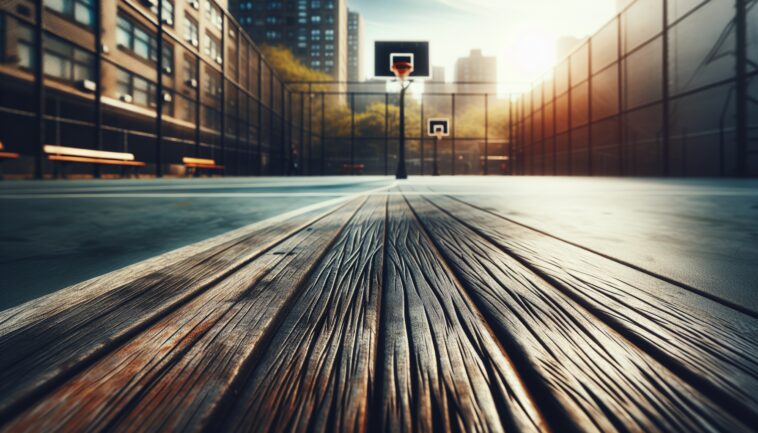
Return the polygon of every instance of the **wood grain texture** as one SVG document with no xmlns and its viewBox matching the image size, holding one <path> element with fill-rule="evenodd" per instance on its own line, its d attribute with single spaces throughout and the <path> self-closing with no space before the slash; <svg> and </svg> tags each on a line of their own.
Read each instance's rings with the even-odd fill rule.
<svg viewBox="0 0 758 433">
<path fill-rule="evenodd" d="M 309 432 L 366 432 L 370 398 L 375 393 L 375 372 L 385 235 L 386 197 L 378 196 L 370 198 L 330 249 L 304 286 L 302 291 L 248 381 L 237 395 L 221 431 L 230 432 L 266 431 Z"/>
<path fill-rule="evenodd" d="M 320 257 L 322 249 L 333 241 L 360 205 L 358 201 L 347 205 L 291 236 L 283 242 L 238 270 L 193 300 L 172 313 L 71 379 L 5 426 L 3 431 L 59 431 L 64 432 L 108 430 L 113 431 L 200 431 L 204 429 L 248 361 L 276 324 L 283 310 Z"/>
<path fill-rule="evenodd" d="M 4 335 L 15 330 L 41 322 L 75 305 L 89 301 L 121 286 L 127 281 L 136 279 L 165 269 L 191 257 L 201 254 L 225 244 L 230 244 L 252 235 L 277 228 L 283 221 L 298 220 L 304 225 L 332 209 L 345 200 L 341 198 L 317 203 L 222 234 L 166 253 L 71 286 L 0 312 L 0 335 Z"/>
<path fill-rule="evenodd" d="M 240 238 L 228 240 L 196 254 L 187 256 L 165 267 L 134 276 L 122 275 L 123 280 L 115 280 L 109 277 L 102 280 L 103 287 L 93 289 L 98 295 L 87 298 L 76 297 L 69 302 L 64 297 L 55 309 L 43 308 L 48 313 L 44 320 L 39 320 L 37 315 L 25 315 L 18 327 L 6 327 L 0 338 L 0 410 L 0 419 L 5 418 L 53 384 L 65 377 L 80 366 L 92 361 L 189 300 L 265 251 L 323 216 L 323 212 L 306 214 L 261 228 Z"/>
<path fill-rule="evenodd" d="M 749 423 L 758 425 L 758 341 L 758 320 L 740 313 L 680 288 L 582 249 L 557 240 L 445 197 L 434 197 L 432 201 L 552 282 L 569 296 L 649 352 L 668 366 L 684 375 L 704 392 L 710 394 L 728 410 Z M 693 298 L 699 298 L 697 304 L 687 302 Z"/>
<path fill-rule="evenodd" d="M 505 344 L 535 388 L 539 405 L 550 411 L 550 419 L 567 431 L 599 432 L 610 431 L 681 432 L 727 432 L 750 431 L 748 427 L 729 415 L 718 405 L 608 326 L 587 310 L 486 239 L 421 198 L 412 196 L 411 201 L 417 214 L 448 261 Z"/>
<path fill-rule="evenodd" d="M 379 430 L 389 432 L 421 432 L 444 431 L 495 432 L 510 431 L 535 432 L 549 430 L 524 387 L 510 360 L 495 340 L 478 312 L 464 294 L 401 197 L 393 196 L 390 202 L 385 270 L 386 281 L 382 311 L 382 328 L 381 391 L 377 400 Z"/>
</svg>

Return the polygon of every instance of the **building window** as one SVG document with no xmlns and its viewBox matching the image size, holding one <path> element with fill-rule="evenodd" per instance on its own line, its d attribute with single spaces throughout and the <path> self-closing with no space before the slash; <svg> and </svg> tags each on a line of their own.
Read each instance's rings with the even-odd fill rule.
<svg viewBox="0 0 758 433">
<path fill-rule="evenodd" d="M 320 23 L 321 21 L 321 16 L 319 15 L 315 15 L 311 16 L 311 22 L 314 23 Z"/>
<path fill-rule="evenodd" d="M 219 30 L 223 28 L 223 18 L 221 10 L 216 6 L 212 4 L 212 0 L 205 0 L 205 15 L 207 20 L 212 24 L 219 29 Z"/>
<path fill-rule="evenodd" d="M 203 85 L 206 96 L 211 100 L 218 104 L 220 103 L 221 93 L 222 91 L 220 82 L 220 78 L 216 72 L 208 71 L 209 72 L 203 75 L 205 79 Z"/>
<path fill-rule="evenodd" d="M 86 26 L 91 27 L 94 25 L 94 1 L 98 0 L 44 0 L 45 6 L 77 22 Z"/>
<path fill-rule="evenodd" d="M 316 41 L 320 40 L 321 38 L 321 31 L 317 29 L 315 29 L 311 31 L 311 40 Z"/>
<path fill-rule="evenodd" d="M 195 104 L 194 100 L 188 98 L 177 94 L 177 106 L 180 110 L 179 113 L 180 119 L 189 122 L 194 123 L 196 119 Z"/>
<path fill-rule="evenodd" d="M 163 51 L 163 56 L 162 63 L 163 73 L 167 75 L 173 75 L 174 60 L 173 49 L 173 45 L 169 44 L 164 41 L 162 49 Z"/>
<path fill-rule="evenodd" d="M 34 65 L 34 58 L 35 48 L 33 31 L 31 27 L 18 21 L 17 22 L 17 37 L 16 35 L 17 46 L 18 66 L 27 69 L 32 69 Z"/>
<path fill-rule="evenodd" d="M 172 0 L 162 0 L 162 18 L 164 23 L 168 25 L 173 27 L 174 21 L 174 4 Z M 158 12 L 157 6 L 157 2 L 151 7 L 151 11 L 157 16 Z"/>
<path fill-rule="evenodd" d="M 185 83 L 190 82 L 197 79 L 197 75 L 195 65 L 193 59 L 187 58 L 186 57 L 183 59 L 182 70 L 182 76 L 185 82 Z"/>
<path fill-rule="evenodd" d="M 198 46 L 199 42 L 198 23 L 194 19 L 187 15 L 186 14 L 184 18 L 183 35 L 185 40 L 189 42 L 194 46 Z"/>
<path fill-rule="evenodd" d="M 311 9 L 320 9 L 321 5 L 320 0 L 312 0 L 311 3 Z"/>
<path fill-rule="evenodd" d="M 220 48 L 220 42 L 214 37 L 207 33 L 204 39 L 204 46 L 205 54 L 213 59 L 218 63 L 222 63 L 222 54 Z"/>
<path fill-rule="evenodd" d="M 86 51 L 64 41 L 56 37 L 45 36 L 45 49 L 43 63 L 44 74 L 66 80 L 71 81 L 92 80 L 94 76 L 94 58 L 92 54 Z"/>
<path fill-rule="evenodd" d="M 117 24 L 117 44 L 121 47 L 130 50 L 136 55 L 146 60 L 157 61 L 157 45 L 156 38 L 146 30 L 132 22 L 132 21 L 122 14 L 119 14 Z"/>
<path fill-rule="evenodd" d="M 132 102 L 137 105 L 145 107 L 155 107 L 156 85 L 141 77 L 119 68 L 117 71 L 117 90 L 119 97 L 127 96 L 131 96 Z"/>
<path fill-rule="evenodd" d="M 332 29 L 328 29 L 324 31 L 325 39 L 325 40 L 329 41 L 333 41 L 334 39 L 334 30 Z"/>
<path fill-rule="evenodd" d="M 220 130 L 221 116 L 219 111 L 207 106 L 203 106 L 203 110 L 204 118 L 203 126 L 210 129 L 215 130 Z"/>
</svg>

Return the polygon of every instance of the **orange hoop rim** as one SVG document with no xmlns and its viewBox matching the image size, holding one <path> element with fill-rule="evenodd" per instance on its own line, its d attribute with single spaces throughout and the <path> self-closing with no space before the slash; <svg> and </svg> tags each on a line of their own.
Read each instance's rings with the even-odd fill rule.
<svg viewBox="0 0 758 433">
<path fill-rule="evenodd" d="M 400 79 L 404 79 L 408 77 L 414 70 L 413 64 L 409 62 L 404 61 L 400 61 L 393 64 L 390 70 Z"/>
</svg>

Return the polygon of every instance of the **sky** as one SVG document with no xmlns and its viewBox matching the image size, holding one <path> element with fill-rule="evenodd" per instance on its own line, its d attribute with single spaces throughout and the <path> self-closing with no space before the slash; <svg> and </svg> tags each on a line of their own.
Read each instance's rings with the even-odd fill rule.
<svg viewBox="0 0 758 433">
<path fill-rule="evenodd" d="M 373 43 L 377 40 L 429 40 L 432 64 L 445 67 L 447 80 L 452 82 L 454 65 L 457 58 L 467 56 L 472 48 L 481 48 L 486 56 L 498 56 L 498 79 L 503 85 L 499 91 L 519 91 L 537 79 L 556 62 L 555 43 L 560 36 L 584 37 L 592 34 L 611 19 L 615 14 L 616 0 L 348 0 L 348 7 L 362 14 L 365 22 L 364 68 L 367 75 L 373 73 Z"/>
</svg>

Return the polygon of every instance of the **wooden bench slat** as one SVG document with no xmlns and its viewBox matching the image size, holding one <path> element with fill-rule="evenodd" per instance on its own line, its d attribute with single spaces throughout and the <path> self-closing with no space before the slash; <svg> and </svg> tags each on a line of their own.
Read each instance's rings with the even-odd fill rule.
<svg viewBox="0 0 758 433">
<path fill-rule="evenodd" d="M 111 160 L 130 161 L 134 161 L 135 157 L 132 153 L 124 152 L 119 152 L 91 149 L 52 145 L 43 145 L 43 151 L 47 154 L 52 155 L 80 157 Z"/>
<path fill-rule="evenodd" d="M 300 295 L 269 344 L 270 349 L 264 353 L 247 384 L 241 386 L 225 423 L 218 431 L 240 431 L 252 425 L 261 431 L 281 432 L 286 431 L 297 432 L 318 431 L 360 432 L 366 430 L 370 392 L 376 388 L 375 366 L 379 321 L 379 301 L 381 293 L 386 211 L 386 197 L 374 196 L 363 206 L 326 254 L 322 261 L 302 289 Z M 329 396 L 345 396 L 336 399 Z"/>
<path fill-rule="evenodd" d="M 225 168 L 225 166 L 221 165 L 209 165 L 203 164 L 189 163 L 185 163 L 184 165 L 189 168 L 193 168 L 212 169 L 217 169 L 221 170 Z"/>
<path fill-rule="evenodd" d="M 141 167 L 146 166 L 146 163 L 138 161 L 121 160 L 103 159 L 85 157 L 54 155 L 49 155 L 48 159 L 52 161 L 71 162 L 90 163 L 108 165 L 131 166 Z"/>
<path fill-rule="evenodd" d="M 470 431 L 513 431 L 530 432 L 547 431 L 542 415 L 534 405 L 512 364 L 482 319 L 418 224 L 403 198 L 396 195 L 390 199 L 385 266 L 386 283 L 382 306 L 382 352 L 384 357 L 377 365 L 382 371 L 381 395 L 375 398 L 377 411 L 374 418 L 383 422 L 380 430 L 385 432 L 454 431 L 460 428 Z"/>
<path fill-rule="evenodd" d="M 754 336 L 758 333 L 758 320 L 743 314 L 643 273 L 569 244 L 533 231 L 493 215 L 445 197 L 435 197 L 432 201 L 494 242 L 553 281 L 598 316 L 661 360 L 699 382 L 706 393 L 718 396 L 717 401 L 741 412 L 741 417 L 751 419 L 758 423 L 758 343 Z M 688 300 L 698 298 L 695 303 Z"/>
<path fill-rule="evenodd" d="M 16 159 L 20 158 L 20 154 L 19 153 L 11 152 L 0 152 L 0 158 L 5 159 Z"/>
<path fill-rule="evenodd" d="M 242 372 L 242 366 L 276 326 L 284 308 L 298 291 L 299 284 L 318 261 L 324 247 L 335 238 L 360 205 L 358 199 L 288 237 L 280 244 L 238 269 L 200 295 L 136 335 L 125 344 L 73 377 L 12 421 L 7 427 L 11 429 L 24 427 L 40 431 L 102 429 L 136 431 L 150 431 L 160 424 L 165 431 L 201 430 Z"/>
<path fill-rule="evenodd" d="M 53 296 L 59 305 L 57 309 L 50 305 L 36 314 L 27 316 L 22 309 L 16 309 L 3 318 L 0 339 L 0 352 L 7 355 L 0 358 L 0 418 L 6 416 L 34 395 L 66 376 L 80 365 L 101 357 L 115 347 L 207 288 L 268 249 L 322 217 L 325 209 L 281 221 L 274 225 L 269 225 L 236 239 L 232 239 L 194 255 L 186 256 L 174 263 L 133 277 L 128 274 L 119 274 L 121 279 L 104 278 L 104 287 L 89 287 L 87 292 L 99 294 L 79 299 L 76 292 L 64 291 L 64 296 Z"/>
<path fill-rule="evenodd" d="M 471 295 L 501 338 L 507 351 L 519 354 L 518 364 L 533 378 L 541 407 L 559 406 L 557 425 L 573 424 L 581 431 L 692 431 L 711 430 L 728 432 L 749 431 L 748 427 L 727 413 L 714 401 L 609 327 L 590 312 L 490 242 L 420 197 L 409 198 L 423 223 L 454 270 L 464 281 Z M 471 219 L 471 213 L 459 207 L 455 211 Z M 531 250 L 530 257 L 541 257 L 540 250 Z M 453 205 L 445 201 L 445 208 Z M 487 224 L 477 219 L 476 224 Z"/>
</svg>

